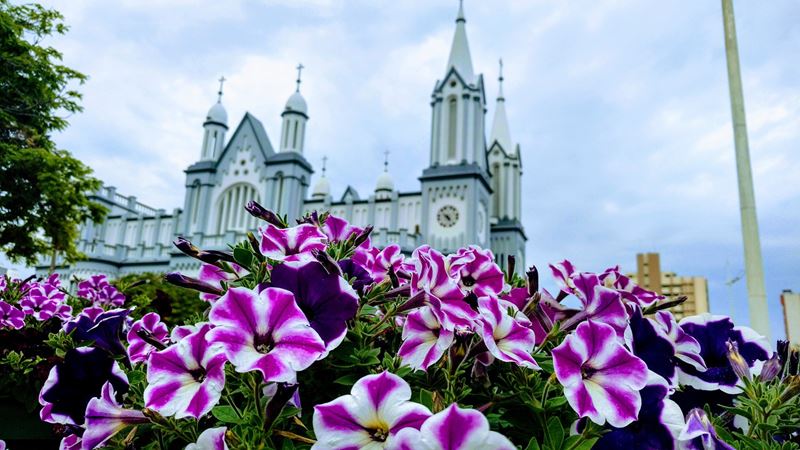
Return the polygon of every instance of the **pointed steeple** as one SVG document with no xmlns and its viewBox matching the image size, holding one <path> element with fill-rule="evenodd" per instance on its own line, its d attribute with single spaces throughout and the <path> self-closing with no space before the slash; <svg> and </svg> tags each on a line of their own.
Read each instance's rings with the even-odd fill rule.
<svg viewBox="0 0 800 450">
<path fill-rule="evenodd" d="M 474 79 L 474 74 L 466 31 L 465 25 L 466 21 L 464 17 L 463 8 L 463 0 L 459 0 L 459 8 L 456 20 L 456 28 L 449 56 L 446 72 L 449 72 L 451 67 L 455 69 L 465 82 L 472 83 Z"/>
<path fill-rule="evenodd" d="M 502 71 L 503 65 L 502 58 L 499 62 L 499 88 L 490 142 L 490 146 L 497 142 L 507 154 L 513 153 L 513 144 L 511 139 L 505 107 L 505 100 L 503 92 L 503 76 Z"/>
</svg>

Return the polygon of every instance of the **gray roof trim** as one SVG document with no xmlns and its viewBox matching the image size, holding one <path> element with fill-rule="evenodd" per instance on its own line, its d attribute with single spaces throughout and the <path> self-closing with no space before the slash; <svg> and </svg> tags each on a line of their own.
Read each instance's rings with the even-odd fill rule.
<svg viewBox="0 0 800 450">
<path fill-rule="evenodd" d="M 520 221 L 516 219 L 500 219 L 496 224 L 490 225 L 491 233 L 509 231 L 515 231 L 521 234 L 523 240 L 527 241 L 527 237 L 524 231 L 524 227 Z"/>
<path fill-rule="evenodd" d="M 292 151 L 286 151 L 273 154 L 265 162 L 266 165 L 275 165 L 287 163 L 295 163 L 300 165 L 313 174 L 314 172 L 313 168 L 309 162 L 299 153 Z"/>
<path fill-rule="evenodd" d="M 474 163 L 469 164 L 451 165 L 443 165 L 435 167 L 430 167 L 423 170 L 423 174 L 418 179 L 421 181 L 444 180 L 466 178 L 476 178 L 480 180 L 489 193 L 493 192 L 488 179 L 488 173 L 481 167 Z"/>
</svg>

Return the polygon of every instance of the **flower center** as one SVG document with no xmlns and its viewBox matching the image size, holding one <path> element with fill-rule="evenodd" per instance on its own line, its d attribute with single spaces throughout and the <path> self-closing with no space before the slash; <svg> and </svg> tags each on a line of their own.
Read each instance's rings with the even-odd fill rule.
<svg viewBox="0 0 800 450">
<path fill-rule="evenodd" d="M 377 428 L 367 429 L 369 433 L 373 440 L 380 442 L 385 442 L 389 435 L 389 431 L 382 427 Z"/>
<path fill-rule="evenodd" d="M 583 379 L 587 379 L 592 377 L 598 370 L 589 366 L 582 366 L 581 369 L 581 374 Z"/>
<path fill-rule="evenodd" d="M 254 344 L 255 349 L 260 353 L 264 354 L 269 353 L 272 349 L 274 347 L 275 343 L 271 335 L 262 336 L 260 335 L 256 336 Z"/>
<path fill-rule="evenodd" d="M 198 368 L 189 371 L 190 375 L 198 382 L 203 382 L 206 377 L 206 373 L 204 369 L 202 368 Z"/>
<path fill-rule="evenodd" d="M 466 287 L 471 287 L 475 285 L 476 284 L 476 280 L 471 274 L 467 274 L 467 275 L 462 276 L 461 280 L 463 285 Z"/>
</svg>

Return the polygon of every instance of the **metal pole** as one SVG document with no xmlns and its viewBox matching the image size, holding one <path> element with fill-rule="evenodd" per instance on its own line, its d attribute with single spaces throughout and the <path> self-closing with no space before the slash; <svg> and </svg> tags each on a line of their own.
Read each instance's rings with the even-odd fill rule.
<svg viewBox="0 0 800 450">
<path fill-rule="evenodd" d="M 737 169 L 746 277 L 750 322 L 752 328 L 769 339 L 771 334 L 764 282 L 763 267 L 759 236 L 749 150 L 736 34 L 733 8 L 731 0 L 722 0 L 727 66 L 730 92 L 732 119 L 734 131 L 736 162 Z"/>
</svg>

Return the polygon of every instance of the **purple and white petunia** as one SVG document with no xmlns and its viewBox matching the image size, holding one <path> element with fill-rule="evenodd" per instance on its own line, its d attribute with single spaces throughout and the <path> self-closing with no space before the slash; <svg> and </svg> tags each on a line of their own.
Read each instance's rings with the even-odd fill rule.
<svg viewBox="0 0 800 450">
<path fill-rule="evenodd" d="M 203 263 L 198 274 L 198 280 L 211 286 L 217 287 L 221 289 L 223 282 L 231 282 L 247 274 L 247 271 L 235 263 L 227 263 L 227 265 L 233 272 L 225 270 L 218 266 L 211 264 Z M 211 303 L 218 299 L 219 295 L 207 292 L 201 292 L 199 297 Z"/>
<path fill-rule="evenodd" d="M 347 333 L 347 321 L 353 318 L 357 312 L 359 299 L 355 291 L 344 278 L 335 273 L 329 273 L 317 260 L 307 262 L 288 262 L 278 265 L 272 270 L 270 286 L 287 290 L 293 294 L 296 302 L 312 327 L 325 343 L 327 351 L 333 350 L 341 343 Z"/>
<path fill-rule="evenodd" d="M 141 411 L 122 408 L 117 400 L 113 386 L 107 382 L 103 387 L 100 397 L 91 399 L 88 404 L 85 415 L 85 431 L 82 437 L 82 448 L 87 450 L 104 446 L 107 441 L 117 433 L 128 426 L 150 422 Z"/>
<path fill-rule="evenodd" d="M 79 425 L 84 423 L 84 416 L 88 404 L 91 399 L 101 394 L 102 387 L 108 382 L 112 385 L 117 392 L 126 392 L 129 386 L 127 377 L 118 364 L 106 351 L 91 347 L 81 347 L 67 351 L 64 360 L 53 367 L 39 394 L 39 402 L 42 407 L 39 415 L 44 422 Z"/>
<path fill-rule="evenodd" d="M 425 245 L 414 250 L 412 257 L 415 264 L 415 269 L 412 273 L 411 282 L 411 296 L 420 293 L 424 294 L 445 329 L 451 330 L 457 327 L 471 329 L 475 327 L 478 316 L 477 310 L 465 300 L 465 295 L 461 290 L 457 282 L 449 274 L 446 258 L 439 252 L 429 246 Z"/>
<path fill-rule="evenodd" d="M 328 215 L 321 226 L 321 230 L 327 238 L 329 242 L 338 242 L 345 241 L 352 236 L 360 234 L 365 230 L 359 227 L 354 226 L 344 219 L 333 215 Z M 366 240 L 362 245 L 366 247 L 370 247 Z"/>
<path fill-rule="evenodd" d="M 564 393 L 569 403 L 580 417 L 588 417 L 594 422 L 601 425 L 607 421 L 611 426 L 621 428 L 636 420 L 641 406 L 640 390 L 646 385 L 648 374 L 647 366 L 642 360 L 632 354 L 618 342 L 615 330 L 607 324 L 590 320 L 580 324 L 574 332 L 566 337 L 564 341 L 552 351 L 555 372 L 558 379 L 564 387 Z"/>
<path fill-rule="evenodd" d="M 675 349 L 675 358 L 701 372 L 706 370 L 706 366 L 701 354 L 701 347 L 697 340 L 684 331 L 678 324 L 673 315 L 667 311 L 658 311 L 652 319 L 660 329 L 663 334 L 673 345 Z"/>
<path fill-rule="evenodd" d="M 404 364 L 416 370 L 425 370 L 440 359 L 453 343 L 454 331 L 444 329 L 430 307 L 424 307 L 412 312 L 408 315 L 403 326 L 402 336 L 403 342 L 397 352 Z"/>
<path fill-rule="evenodd" d="M 70 434 L 61 439 L 59 446 L 59 450 L 81 450 L 82 446 L 81 436 L 77 434 Z"/>
<path fill-rule="evenodd" d="M 0 328 L 20 329 L 20 328 L 24 327 L 25 321 L 24 323 L 25 313 L 14 306 L 4 301 L 0 300 Z"/>
<path fill-rule="evenodd" d="M 273 260 L 280 261 L 307 261 L 313 259 L 312 250 L 325 250 L 327 238 L 318 227 L 310 224 L 303 224 L 293 227 L 281 229 L 269 223 L 266 227 L 260 229 L 261 233 L 260 250 L 263 255 Z"/>
<path fill-rule="evenodd" d="M 160 342 L 166 346 L 169 341 L 169 330 L 165 323 L 160 321 L 160 316 L 154 312 L 145 314 L 141 319 L 134 322 L 127 333 L 127 340 L 129 344 L 127 351 L 129 358 L 132 363 L 142 362 L 146 361 L 152 351 L 156 350 L 154 346 L 144 340 L 138 333 L 143 332 L 149 334 L 150 338 L 156 341 Z"/>
<path fill-rule="evenodd" d="M 709 391 L 718 390 L 728 394 L 736 394 L 741 392 L 740 382 L 727 357 L 728 351 L 727 341 L 735 342 L 739 352 L 751 369 L 756 365 L 756 361 L 767 361 L 772 354 L 771 347 L 766 339 L 748 327 L 735 326 L 728 316 L 705 314 L 687 317 L 681 320 L 680 328 L 700 344 L 700 354 L 706 365 L 706 370 L 700 370 L 693 364 L 682 361 L 678 361 L 679 383 L 696 389 Z"/>
<path fill-rule="evenodd" d="M 151 353 L 148 360 L 147 377 L 148 385 L 144 393 L 145 406 L 155 410 L 164 415 L 178 418 L 191 417 L 198 418 L 209 412 L 219 401 L 225 382 L 224 366 L 226 362 L 225 355 L 218 349 L 211 347 L 207 336 L 212 326 L 204 323 L 195 333 L 185 337 L 175 344 L 161 351 Z"/>
<path fill-rule="evenodd" d="M 63 320 L 71 318 L 72 308 L 65 303 L 66 297 L 66 293 L 61 290 L 61 285 L 57 274 L 52 274 L 47 280 L 39 282 L 34 282 L 30 283 L 28 291 L 19 303 L 22 310 L 26 315 L 31 315 L 38 321 L 45 321 L 53 317 Z"/>
<path fill-rule="evenodd" d="M 325 353 L 325 346 L 323 341 L 310 325 L 306 317 L 297 305 L 293 294 L 287 290 L 271 287 L 263 290 L 259 293 L 245 288 L 231 288 L 212 307 L 209 316 L 211 323 L 216 327 L 208 334 L 213 346 L 222 350 L 239 373 L 257 370 L 261 373 L 265 381 L 292 382 L 296 381 L 296 372 L 305 370 Z"/>
<path fill-rule="evenodd" d="M 678 438 L 682 450 L 735 450 L 734 447 L 719 438 L 713 425 L 706 414 L 702 409 L 697 408 L 692 410 L 687 414 L 685 427 L 681 432 Z"/>
<path fill-rule="evenodd" d="M 571 280 L 575 287 L 575 292 L 583 305 L 583 309 L 565 321 L 562 326 L 567 329 L 584 320 L 589 319 L 612 326 L 620 337 L 623 336 L 628 323 L 628 315 L 620 294 L 616 290 L 604 287 L 597 275 L 589 273 L 582 273 L 573 276 Z"/>
<path fill-rule="evenodd" d="M 409 386 L 402 378 L 389 372 L 384 372 L 380 374 L 364 376 L 355 383 L 349 395 L 342 396 L 330 402 L 314 406 L 313 427 L 318 441 L 312 446 L 312 450 L 357 449 L 372 449 L 395 448 L 393 441 L 398 432 L 404 429 L 418 429 L 432 414 L 425 406 L 410 401 L 411 391 Z"/>
<path fill-rule="evenodd" d="M 404 260 L 400 246 L 396 244 L 391 244 L 380 250 L 377 248 L 373 247 L 363 251 L 356 251 L 352 259 L 366 270 L 367 270 L 374 281 L 378 283 L 387 279 L 390 271 L 398 272 Z"/>
<path fill-rule="evenodd" d="M 448 256 L 450 275 L 457 280 L 459 287 L 466 293 L 474 293 L 477 297 L 498 295 L 505 289 L 504 273 L 494 261 L 494 257 L 490 249 L 482 249 L 476 246 L 471 246 L 467 248 L 461 248 L 456 254 Z"/>
<path fill-rule="evenodd" d="M 486 449 L 499 450 L 515 450 L 517 447 L 503 435 L 490 430 L 488 421 L 482 413 L 473 409 L 463 409 L 452 403 L 449 407 L 425 420 L 419 429 L 413 428 L 404 428 L 399 432 L 394 440 L 387 448 L 394 450 L 482 450 Z"/>
<path fill-rule="evenodd" d="M 628 277 L 621 273 L 617 265 L 604 271 L 599 277 L 605 286 L 617 290 L 625 301 L 642 307 L 649 306 L 664 298 L 656 293 L 645 289 L 637 285 Z"/>
<path fill-rule="evenodd" d="M 225 441 L 225 434 L 228 428 L 224 427 L 218 427 L 216 428 L 210 428 L 203 431 L 198 437 L 197 441 L 186 446 L 184 450 L 228 450 L 228 447 Z"/>
<path fill-rule="evenodd" d="M 86 313 L 86 309 L 72 320 L 64 324 L 63 329 L 67 334 L 71 333 L 73 338 L 77 341 L 92 341 L 94 346 L 101 348 L 115 355 L 125 355 L 126 351 L 121 339 L 122 333 L 128 319 L 129 309 L 112 309 L 114 310 L 104 311 L 95 316 L 96 309 Z"/>
<path fill-rule="evenodd" d="M 500 361 L 511 362 L 523 367 L 534 369 L 540 369 L 538 364 L 531 355 L 535 344 L 536 338 L 533 330 L 517 322 L 496 298 L 487 296 L 479 298 L 478 302 L 482 326 L 481 335 L 487 348 L 492 355 Z"/>
<path fill-rule="evenodd" d="M 100 274 L 92 276 L 85 280 L 81 281 L 78 285 L 77 295 L 87 299 L 96 304 L 111 305 L 119 307 L 125 303 L 126 297 L 112 285 L 108 281 L 106 275 Z"/>
</svg>

